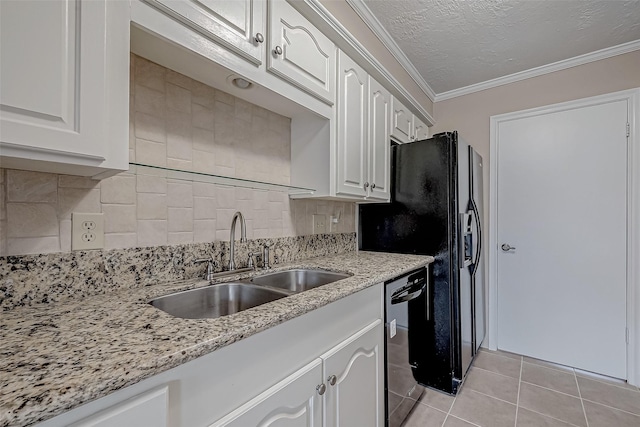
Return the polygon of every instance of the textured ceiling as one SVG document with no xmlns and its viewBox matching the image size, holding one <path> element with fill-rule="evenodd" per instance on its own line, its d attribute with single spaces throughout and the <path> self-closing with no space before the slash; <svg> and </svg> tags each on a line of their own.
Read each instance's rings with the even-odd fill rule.
<svg viewBox="0 0 640 427">
<path fill-rule="evenodd" d="M 640 39 L 640 1 L 593 0 L 474 0 L 470 1 L 448 0 L 364 0 L 365 3 L 431 87 L 437 94 L 570 58 L 627 42 Z"/>
</svg>

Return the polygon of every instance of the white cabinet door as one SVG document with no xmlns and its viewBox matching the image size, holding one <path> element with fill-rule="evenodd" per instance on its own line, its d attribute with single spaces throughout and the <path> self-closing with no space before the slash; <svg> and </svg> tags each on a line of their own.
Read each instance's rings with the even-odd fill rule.
<svg viewBox="0 0 640 427">
<path fill-rule="evenodd" d="M 222 419 L 214 423 L 209 427 L 246 427 L 250 426 L 269 427 L 322 427 L 323 399 L 316 389 L 322 382 L 322 359 L 315 360 L 251 400 Z"/>
<path fill-rule="evenodd" d="M 367 115 L 368 93 L 368 75 L 361 67 L 345 54 L 341 50 L 338 55 L 338 88 L 337 113 L 337 129 L 338 127 L 336 160 L 337 170 L 337 183 L 336 194 L 343 195 L 366 197 L 368 193 L 368 142 Z"/>
<path fill-rule="evenodd" d="M 0 1 L 0 49 L 2 56 L 0 63 L 0 152 L 5 167 L 31 168 L 27 161 L 39 160 L 85 166 L 88 170 L 75 169 L 71 166 L 59 171 L 65 173 L 91 174 L 101 167 L 123 169 L 128 168 L 128 90 L 129 24 L 127 4 L 123 2 L 66 0 L 46 1 Z"/>
<path fill-rule="evenodd" d="M 385 421 L 384 412 L 383 331 L 381 320 L 377 320 L 322 356 L 324 360 L 324 378 L 327 385 L 325 427 L 352 426 L 383 426 Z"/>
<path fill-rule="evenodd" d="M 373 78 L 369 77 L 369 173 L 370 191 L 369 198 L 385 200 L 389 200 L 390 194 L 390 180 L 389 176 L 390 172 L 390 162 L 389 158 L 390 148 L 390 129 L 389 125 L 391 105 L 391 96 L 389 92 Z"/>
<path fill-rule="evenodd" d="M 126 426 L 149 427 L 163 427 L 167 425 L 168 390 L 167 386 L 163 388 L 134 397 L 124 402 L 79 422 L 72 425 L 71 427 L 119 427 Z"/>
<path fill-rule="evenodd" d="M 334 102 L 335 56 L 335 44 L 316 28 L 289 4 L 284 0 L 270 0 L 269 5 L 269 26 L 267 62 L 267 69 L 287 81 L 330 104 Z"/>
<path fill-rule="evenodd" d="M 180 0 L 146 0 L 197 32 L 212 40 L 257 65 L 261 64 L 263 60 L 264 44 L 264 22 L 265 2 L 261 0 L 192 0 L 188 1 Z"/>
<path fill-rule="evenodd" d="M 423 140 L 428 138 L 429 136 L 429 130 L 426 124 L 424 123 L 418 118 L 414 116 L 413 130 L 414 140 Z"/>
<path fill-rule="evenodd" d="M 412 141 L 414 129 L 413 120 L 413 113 L 412 113 L 394 97 L 392 99 L 391 122 L 392 133 L 391 134 L 399 143 L 406 143 Z"/>
</svg>

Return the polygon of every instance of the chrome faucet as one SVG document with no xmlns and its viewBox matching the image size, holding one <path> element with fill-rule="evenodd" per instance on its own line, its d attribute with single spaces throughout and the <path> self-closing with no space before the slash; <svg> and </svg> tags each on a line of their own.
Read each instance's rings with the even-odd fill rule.
<svg viewBox="0 0 640 427">
<path fill-rule="evenodd" d="M 234 257 L 235 259 L 235 232 L 236 222 L 239 217 L 241 224 L 241 237 L 240 242 L 246 242 L 246 225 L 245 220 L 241 212 L 238 211 L 234 214 L 231 225 L 230 236 L 230 259 L 228 264 L 228 268 L 230 271 L 236 269 L 235 262 Z"/>
</svg>

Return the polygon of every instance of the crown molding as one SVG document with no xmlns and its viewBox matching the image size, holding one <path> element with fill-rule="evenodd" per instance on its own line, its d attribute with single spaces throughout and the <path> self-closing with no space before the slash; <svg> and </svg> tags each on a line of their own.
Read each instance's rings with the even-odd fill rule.
<svg viewBox="0 0 640 427">
<path fill-rule="evenodd" d="M 438 102 L 465 95 L 508 84 L 566 69 L 609 58 L 615 56 L 632 52 L 640 49 L 640 40 L 636 40 L 630 42 L 592 52 L 538 67 L 479 83 L 437 94 L 435 98 L 434 102 Z"/>
<path fill-rule="evenodd" d="M 431 101 L 435 102 L 437 95 L 422 76 L 388 32 L 379 21 L 364 2 L 363 0 L 345 0 L 354 10 L 400 64 Z"/>
<path fill-rule="evenodd" d="M 419 113 L 420 119 L 425 121 L 428 127 L 435 125 L 435 119 L 397 80 L 338 20 L 317 0 L 302 0 L 299 2 L 290 3 L 300 11 L 300 6 L 305 5 L 313 12 L 314 18 L 306 17 L 313 22 L 313 19 L 320 19 L 326 24 L 352 49 L 375 70 L 394 88 L 396 92 L 402 95 L 405 99 L 400 99 L 403 103 L 408 102 L 413 109 Z"/>
</svg>

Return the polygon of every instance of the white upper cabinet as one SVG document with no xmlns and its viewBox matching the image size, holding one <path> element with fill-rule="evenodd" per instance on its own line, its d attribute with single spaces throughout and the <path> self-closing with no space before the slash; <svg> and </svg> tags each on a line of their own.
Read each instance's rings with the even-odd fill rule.
<svg viewBox="0 0 640 427">
<path fill-rule="evenodd" d="M 265 9 L 266 5 L 264 0 L 189 0 L 145 0 L 177 19 L 195 31 L 218 43 L 255 64 L 260 65 L 263 61 L 265 34 L 264 28 L 265 22 Z"/>
<path fill-rule="evenodd" d="M 419 118 L 414 116 L 413 131 L 414 140 L 423 140 L 429 138 L 429 129 L 426 124 L 422 122 Z"/>
<path fill-rule="evenodd" d="M 394 97 L 392 100 L 392 109 L 391 116 L 392 136 L 398 143 L 405 143 L 417 140 L 427 139 L 429 134 L 429 130 L 426 124 L 424 123 Z"/>
<path fill-rule="evenodd" d="M 368 75 L 358 64 L 341 51 L 338 55 L 338 84 L 337 115 L 337 157 L 336 161 L 337 169 L 337 185 L 336 194 L 341 195 L 366 197 L 368 193 L 368 127 Z"/>
<path fill-rule="evenodd" d="M 82 175 L 111 174 L 128 168 L 129 44 L 129 30 L 128 7 L 126 2 L 65 0 L 43 1 L 0 1 L 0 159 L 4 167 Z"/>
<path fill-rule="evenodd" d="M 269 17 L 267 70 L 307 92 L 331 104 L 334 100 L 334 88 L 335 70 L 334 66 L 335 46 L 333 42 L 322 33 L 288 3 L 284 0 L 270 0 L 268 13 Z"/>
<path fill-rule="evenodd" d="M 363 199 L 389 200 L 389 164 L 390 136 L 389 119 L 391 104 L 391 94 L 367 73 L 341 50 L 338 55 L 338 72 L 337 127 L 338 131 L 336 156 L 337 182 L 336 195 Z"/>
<path fill-rule="evenodd" d="M 369 198 L 385 200 L 389 200 L 390 196 L 390 126 L 391 96 L 389 92 L 373 78 L 369 77 L 369 178 L 370 184 L 369 188 L 370 192 Z"/>
<path fill-rule="evenodd" d="M 411 141 L 414 130 L 413 125 L 413 113 L 412 113 L 394 97 L 392 100 L 391 123 L 392 131 L 391 135 L 400 143 L 406 143 Z"/>
</svg>

